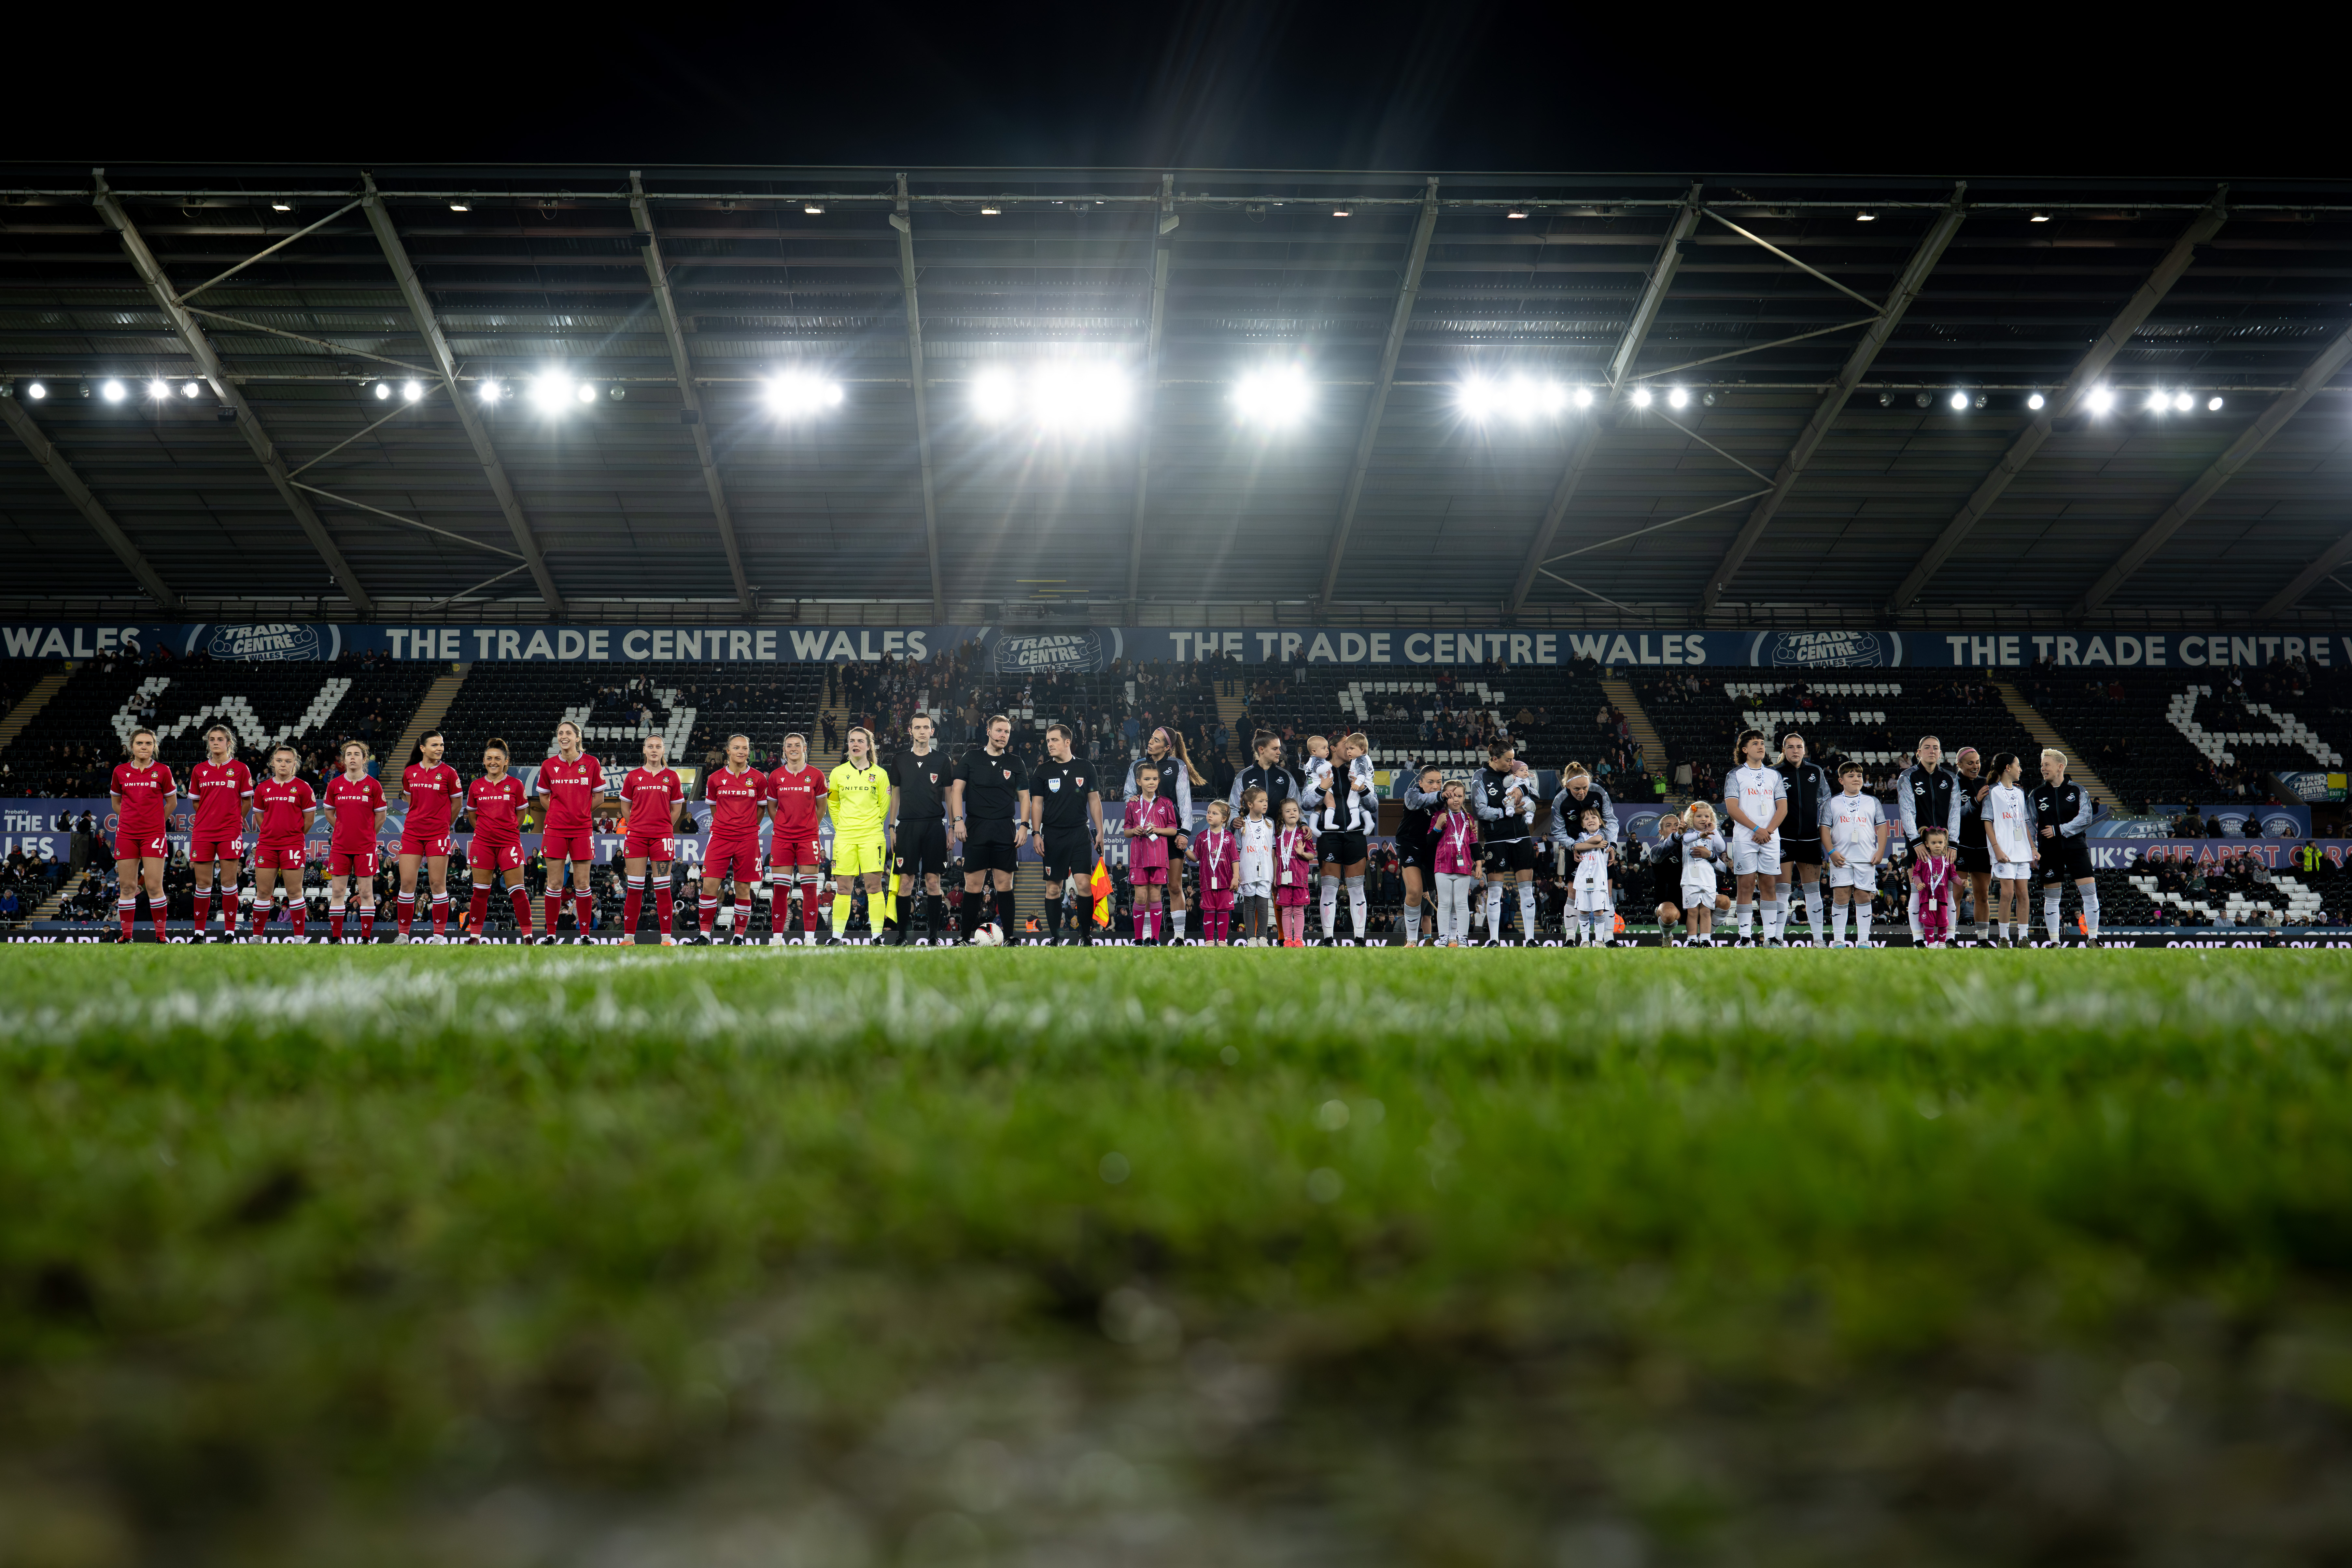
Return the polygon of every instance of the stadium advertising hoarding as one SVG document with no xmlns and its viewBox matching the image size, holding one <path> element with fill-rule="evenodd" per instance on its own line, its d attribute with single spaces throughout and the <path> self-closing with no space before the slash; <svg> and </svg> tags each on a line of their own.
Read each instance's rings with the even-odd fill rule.
<svg viewBox="0 0 2352 1568">
<path fill-rule="evenodd" d="M 994 626 L 871 627 L 620 626 L 470 626 L 286 622 L 0 625 L 0 651 L 9 658 L 85 659 L 110 656 L 204 655 L 221 660 L 332 659 L 347 654 L 373 654 L 399 661 L 626 664 L 673 661 L 752 664 L 918 660 L 979 643 L 990 668 L 1003 673 L 1100 671 L 1116 662 L 1231 658 L 1252 664 L 1318 664 L 1402 670 L 1496 662 L 1542 667 L 1588 660 L 1623 667 L 1774 668 L 1798 670 L 2023 668 L 2046 657 L 2061 668 L 2167 669 L 2260 665 L 2276 658 L 2302 658 L 2318 667 L 2352 666 L 2352 636 L 2313 637 L 2238 633 L 1958 633 L 1867 630 L 1539 631 L 1511 627 L 1097 627 L 1036 630 Z"/>
</svg>

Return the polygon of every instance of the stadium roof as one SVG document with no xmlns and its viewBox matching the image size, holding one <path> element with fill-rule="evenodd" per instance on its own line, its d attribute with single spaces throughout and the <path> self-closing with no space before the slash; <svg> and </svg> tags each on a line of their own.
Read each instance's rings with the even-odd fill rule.
<svg viewBox="0 0 2352 1568">
<path fill-rule="evenodd" d="M 915 616 L 1181 615 L 1211 604 L 1349 616 L 1445 601 L 1540 619 L 1767 621 L 1937 616 L 2333 617 L 2352 602 L 2352 183 L 1118 170 L 499 167 L 0 167 L 0 519 L 17 605 L 279 604 L 320 615 L 536 616 L 645 601 L 715 617 L 816 613 L 803 601 L 870 601 Z M 1308 408 L 1287 428 L 1236 416 L 1237 380 L 1287 366 L 1306 380 Z M 982 400 L 1037 376 L 1057 377 L 1063 424 L 982 416 Z M 812 376 L 819 405 L 788 417 L 767 401 L 780 374 Z M 553 369 L 593 394 L 550 414 L 523 394 Z"/>
</svg>

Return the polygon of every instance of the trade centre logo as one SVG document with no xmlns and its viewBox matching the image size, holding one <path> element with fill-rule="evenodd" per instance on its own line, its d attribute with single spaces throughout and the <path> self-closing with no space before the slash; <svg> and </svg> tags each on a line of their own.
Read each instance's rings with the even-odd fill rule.
<svg viewBox="0 0 2352 1568">
<path fill-rule="evenodd" d="M 1894 667 L 1903 662 L 1900 633 L 1829 630 L 1759 633 L 1754 641 L 1749 663 L 1759 666 L 1821 668 Z"/>
<path fill-rule="evenodd" d="M 334 652 L 326 651 L 318 626 L 301 623 L 268 623 L 215 626 L 205 649 L 214 659 L 247 661 L 315 660 L 333 658 Z"/>
</svg>

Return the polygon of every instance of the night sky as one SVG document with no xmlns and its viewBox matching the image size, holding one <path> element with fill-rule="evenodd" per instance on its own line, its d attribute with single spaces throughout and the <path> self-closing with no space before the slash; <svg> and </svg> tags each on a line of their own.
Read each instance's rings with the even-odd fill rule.
<svg viewBox="0 0 2352 1568">
<path fill-rule="evenodd" d="M 2082 8 L 2079 26 L 2036 6 L 1751 7 L 1727 18 L 1699 5 L 1398 5 L 1198 0 L 1194 4 L 1002 6 L 544 7 L 484 25 L 489 7 L 365 7 L 363 34 L 321 32 L 333 7 L 184 12 L 188 27 L 142 48 L 129 17 L 111 45 L 91 38 L 79 11 L 49 38 L 13 51 L 5 156 L 12 159 L 979 164 L 2012 174 L 2337 174 L 2344 168 L 2326 49 L 2282 15 L 2242 42 L 2225 11 L 2164 23 L 2145 8 Z"/>
</svg>

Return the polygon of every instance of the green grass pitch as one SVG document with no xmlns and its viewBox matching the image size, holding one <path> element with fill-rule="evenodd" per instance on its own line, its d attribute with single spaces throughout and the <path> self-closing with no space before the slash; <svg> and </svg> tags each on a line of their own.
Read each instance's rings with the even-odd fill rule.
<svg viewBox="0 0 2352 1568">
<path fill-rule="evenodd" d="M 2184 952 L 381 951 L 149 948 L 9 951 L 0 996 L 0 1564 L 395 1564 L 1398 1563 L 1574 1564 L 2341 1562 L 2352 1538 L 2352 962 L 2334 953 Z"/>
</svg>

